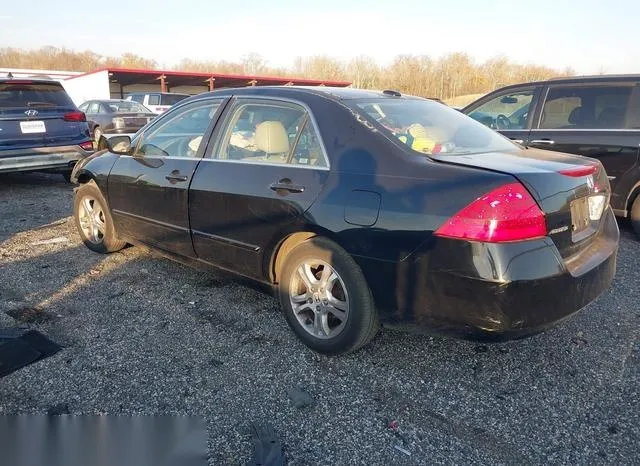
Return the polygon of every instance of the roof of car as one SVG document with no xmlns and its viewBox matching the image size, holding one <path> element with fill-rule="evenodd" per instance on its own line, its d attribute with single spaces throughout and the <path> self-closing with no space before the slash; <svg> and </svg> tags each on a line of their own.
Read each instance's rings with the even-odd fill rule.
<svg viewBox="0 0 640 466">
<path fill-rule="evenodd" d="M 128 100 L 122 99 L 94 99 L 91 101 L 96 102 L 106 103 L 113 102 L 117 102 L 129 103 L 133 102 Z"/>
<path fill-rule="evenodd" d="M 41 83 L 63 85 L 58 81 L 50 78 L 38 77 L 0 77 L 0 83 L 9 83 L 13 82 L 21 84 L 30 83 L 34 83 L 39 84 Z"/>
<path fill-rule="evenodd" d="M 150 95 L 154 94 L 169 95 L 173 95 L 188 96 L 191 94 L 179 93 L 170 92 L 150 91 L 138 91 L 134 92 L 128 92 L 127 94 L 128 96 L 135 95 Z"/>
<path fill-rule="evenodd" d="M 323 96 L 335 100 L 371 99 L 376 98 L 397 98 L 422 99 L 422 98 L 409 95 L 403 95 L 397 91 L 389 90 L 371 90 L 352 88 L 336 87 L 314 86 L 250 86 L 252 87 L 232 88 L 224 88 L 213 91 L 208 94 L 221 95 L 273 95 L 275 93 L 292 96 L 310 94 Z"/>
<path fill-rule="evenodd" d="M 546 80 L 534 81 L 518 83 L 500 87 L 495 89 L 496 90 L 508 89 L 509 88 L 534 85 L 557 84 L 587 83 L 608 82 L 617 82 L 640 81 L 640 74 L 618 74 L 616 75 L 595 75 L 573 76 L 551 78 Z"/>
</svg>

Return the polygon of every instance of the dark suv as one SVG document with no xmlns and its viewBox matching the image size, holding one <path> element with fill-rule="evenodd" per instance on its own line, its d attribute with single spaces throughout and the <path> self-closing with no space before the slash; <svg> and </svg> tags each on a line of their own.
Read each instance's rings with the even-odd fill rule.
<svg viewBox="0 0 640 466">
<path fill-rule="evenodd" d="M 640 140 L 640 75 L 604 76 L 565 78 L 508 86 L 493 92 L 470 104 L 461 111 L 525 146 L 578 154 L 599 159 L 605 167 L 612 189 L 611 204 L 617 216 L 631 218 L 634 229 L 640 236 L 640 167 L 639 162 Z"/>
<path fill-rule="evenodd" d="M 0 78 L 0 173 L 19 171 L 51 171 L 60 172 L 67 180 L 75 163 L 93 153 L 93 147 L 85 114 L 78 109 L 59 82 L 47 79 Z"/>
</svg>

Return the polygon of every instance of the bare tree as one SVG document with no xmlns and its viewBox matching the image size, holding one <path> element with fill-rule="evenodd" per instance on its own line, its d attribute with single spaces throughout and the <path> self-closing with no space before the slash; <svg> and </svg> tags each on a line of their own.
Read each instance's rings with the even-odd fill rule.
<svg viewBox="0 0 640 466">
<path fill-rule="evenodd" d="M 403 92 L 426 97 L 451 98 L 456 96 L 483 93 L 508 84 L 548 79 L 554 76 L 572 76 L 576 72 L 569 67 L 559 71 L 544 66 L 515 64 L 504 57 L 496 57 L 481 63 L 474 62 L 470 56 L 464 53 L 453 53 L 435 60 L 425 55 L 399 55 L 387 66 L 380 66 L 373 57 L 359 56 L 345 63 L 326 55 L 307 57 L 297 57 L 290 68 L 277 68 L 270 66 L 260 54 L 253 52 L 242 57 L 237 61 L 204 61 L 185 58 L 173 68 L 181 70 L 208 73 L 292 76 L 328 80 L 343 80 L 352 82 L 354 87 L 395 89 Z M 127 53 L 119 57 L 104 57 L 90 51 L 74 51 L 63 48 L 47 47 L 31 50 L 24 50 L 6 47 L 0 49 L 0 66 L 14 68 L 29 68 L 78 71 L 85 71 L 104 66 L 138 68 L 154 68 L 158 66 L 155 61 L 132 53 Z M 604 74 L 605 68 L 601 67 L 600 72 Z"/>
</svg>

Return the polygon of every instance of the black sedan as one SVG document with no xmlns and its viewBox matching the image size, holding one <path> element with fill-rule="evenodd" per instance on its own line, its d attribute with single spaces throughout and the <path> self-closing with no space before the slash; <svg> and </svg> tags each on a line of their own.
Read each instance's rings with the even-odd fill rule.
<svg viewBox="0 0 640 466">
<path fill-rule="evenodd" d="M 133 136 L 136 132 L 150 121 L 157 116 L 156 114 L 141 104 L 133 101 L 114 99 L 108 100 L 93 100 L 85 102 L 79 107 L 85 113 L 91 132 L 95 148 L 102 149 L 106 147 L 106 140 L 114 135 L 128 135 Z"/>
<path fill-rule="evenodd" d="M 399 326 L 411 325 L 467 337 L 514 338 L 542 331 L 587 305 L 608 287 L 615 273 L 619 231 L 609 203 L 610 189 L 606 174 L 597 160 L 558 153 L 524 149 L 459 112 L 439 103 L 390 91 L 377 92 L 346 89 L 280 87 L 224 89 L 186 99 L 134 136 L 109 139 L 110 149 L 77 164 L 72 177 L 78 185 L 74 206 L 75 221 L 85 245 L 102 254 L 119 250 L 129 243 L 147 245 L 182 262 L 222 268 L 272 285 L 279 296 L 288 323 L 303 342 L 317 351 L 334 354 L 355 350 L 372 339 L 381 323 Z"/>
</svg>

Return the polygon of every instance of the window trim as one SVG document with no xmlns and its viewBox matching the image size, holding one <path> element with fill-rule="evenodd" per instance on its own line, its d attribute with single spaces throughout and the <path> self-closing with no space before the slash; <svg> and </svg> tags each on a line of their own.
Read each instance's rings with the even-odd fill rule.
<svg viewBox="0 0 640 466">
<path fill-rule="evenodd" d="M 529 90 L 533 91 L 532 100 L 531 99 L 526 125 L 522 128 L 498 129 L 493 130 L 502 133 L 502 132 L 511 131 L 515 132 L 528 131 L 532 130 L 535 126 L 534 123 L 538 117 L 536 114 L 543 90 L 543 85 L 526 85 L 525 86 L 521 86 L 498 89 L 483 97 L 479 100 L 463 109 L 463 113 L 470 118 L 470 113 L 471 113 L 483 105 L 495 99 L 512 93 L 525 92 Z"/>
<path fill-rule="evenodd" d="M 226 163 L 232 163 L 248 165 L 273 166 L 296 167 L 306 169 L 330 171 L 330 161 L 326 149 L 322 135 L 314 115 L 309 106 L 300 100 L 283 97 L 252 95 L 233 96 L 228 106 L 229 107 L 221 122 L 221 127 L 216 139 L 215 143 L 208 147 L 203 160 Z M 246 161 L 222 159 L 212 156 L 222 143 L 226 130 L 232 119 L 239 102 L 242 103 L 247 102 L 251 104 L 251 101 L 255 102 L 266 101 L 297 105 L 303 108 L 305 115 L 305 122 L 311 121 L 313 128 L 316 133 L 326 165 L 327 166 L 315 166 L 299 164 L 292 164 L 289 160 L 297 144 L 299 137 L 296 138 L 296 143 L 292 148 L 286 163 L 280 164 L 256 161 Z"/>
<path fill-rule="evenodd" d="M 624 128 L 541 128 L 540 125 L 544 108 L 550 91 L 554 89 L 579 88 L 612 87 L 624 87 L 631 88 L 629 99 L 631 99 L 633 88 L 639 84 L 635 81 L 601 81 L 603 82 L 575 83 L 559 83 L 547 84 L 542 92 L 539 108 L 539 112 L 537 113 L 535 123 L 531 128 L 532 131 L 567 131 L 571 132 L 588 131 L 606 131 L 610 132 L 623 131 L 640 131 L 640 129 L 635 128 L 631 129 L 627 128 L 629 113 L 632 110 L 629 104 L 625 113 L 624 124 Z"/>
</svg>

